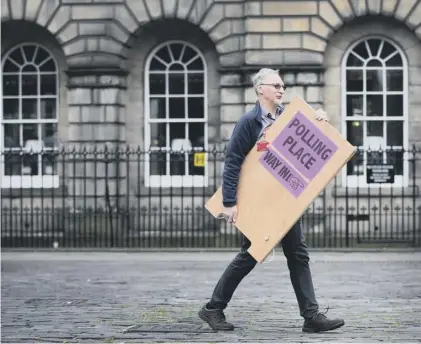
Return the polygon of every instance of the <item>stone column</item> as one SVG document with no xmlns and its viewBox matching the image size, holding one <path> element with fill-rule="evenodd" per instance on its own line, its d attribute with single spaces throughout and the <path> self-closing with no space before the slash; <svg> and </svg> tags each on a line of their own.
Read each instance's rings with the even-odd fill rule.
<svg viewBox="0 0 421 344">
<path fill-rule="evenodd" d="M 66 148 L 66 159 L 65 182 L 68 190 L 71 207 L 118 207 L 122 196 L 126 193 L 122 182 L 125 173 L 124 162 L 127 157 L 123 145 L 126 141 L 125 128 L 125 90 L 126 76 L 122 71 L 116 70 L 109 71 L 105 70 L 99 71 L 81 70 L 69 72 L 68 99 L 68 115 L 69 121 Z"/>
<path fill-rule="evenodd" d="M 242 75 L 239 73 L 228 73 L 221 76 L 221 88 L 220 92 L 221 106 L 221 125 L 220 138 L 222 145 L 226 144 L 230 138 L 232 132 L 236 123 L 244 113 L 245 109 L 244 104 L 244 96 L 242 79 Z"/>
</svg>

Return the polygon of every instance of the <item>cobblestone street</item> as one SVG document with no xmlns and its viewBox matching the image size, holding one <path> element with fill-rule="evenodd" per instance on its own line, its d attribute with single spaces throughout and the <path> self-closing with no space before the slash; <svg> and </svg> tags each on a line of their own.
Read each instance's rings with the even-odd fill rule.
<svg viewBox="0 0 421 344">
<path fill-rule="evenodd" d="M 337 342 L 343 343 L 356 342 L 419 342 L 421 335 L 421 252 L 407 253 L 392 252 L 340 253 L 311 252 L 311 264 L 316 291 L 322 312 L 329 306 L 328 316 L 345 318 L 346 323 L 343 328 L 329 333 L 312 335 L 301 333 L 302 323 L 290 281 L 285 259 L 279 249 L 272 263 L 260 265 L 242 282 L 226 312 L 227 318 L 237 326 L 233 332 L 215 333 L 197 317 L 197 312 L 210 295 L 217 280 L 235 253 L 124 253 L 8 252 L 2 252 L 2 343 L 18 343 L 53 342 L 59 343 L 86 342 L 112 343 L 151 342 L 294 342 L 307 343 Z"/>
</svg>

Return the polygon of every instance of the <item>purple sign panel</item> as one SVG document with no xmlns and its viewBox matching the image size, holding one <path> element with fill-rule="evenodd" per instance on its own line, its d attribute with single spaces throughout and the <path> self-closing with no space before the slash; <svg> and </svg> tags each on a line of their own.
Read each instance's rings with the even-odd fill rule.
<svg viewBox="0 0 421 344">
<path fill-rule="evenodd" d="M 304 179 L 300 177 L 298 173 L 282 158 L 270 147 L 267 151 L 263 152 L 259 160 L 262 165 L 297 199 L 307 186 L 307 183 Z"/>
<path fill-rule="evenodd" d="M 272 146 L 276 148 L 294 167 L 306 177 L 311 180 L 315 177 L 337 150 L 339 148 L 299 111 L 296 114 L 276 139 L 272 142 Z"/>
</svg>

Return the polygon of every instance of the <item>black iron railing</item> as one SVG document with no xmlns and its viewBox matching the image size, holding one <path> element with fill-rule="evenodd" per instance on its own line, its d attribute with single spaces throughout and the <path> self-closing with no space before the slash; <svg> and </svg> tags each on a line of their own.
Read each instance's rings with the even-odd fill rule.
<svg viewBox="0 0 421 344">
<path fill-rule="evenodd" d="M 1 225 L 2 247 L 27 247 L 106 248 L 113 247 L 130 248 L 237 247 L 241 241 L 241 234 L 225 222 L 213 218 L 203 206 L 220 185 L 225 149 L 210 149 L 206 151 L 174 152 L 160 150 L 144 151 L 140 149 L 113 149 L 95 146 L 36 152 L 12 151 L 2 153 Z M 421 178 L 421 151 L 413 146 L 410 150 L 366 151 L 359 150 L 355 156 L 319 196 L 303 215 L 306 239 L 310 247 L 349 247 L 392 244 L 408 246 L 421 246 L 421 200 L 419 189 Z"/>
</svg>

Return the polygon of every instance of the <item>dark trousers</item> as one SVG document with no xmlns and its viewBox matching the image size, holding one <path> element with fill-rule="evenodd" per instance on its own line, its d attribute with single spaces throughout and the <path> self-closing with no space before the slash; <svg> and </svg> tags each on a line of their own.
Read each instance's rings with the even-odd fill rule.
<svg viewBox="0 0 421 344">
<path fill-rule="evenodd" d="M 286 256 L 292 284 L 298 303 L 301 316 L 306 320 L 318 313 L 318 305 L 315 296 L 309 264 L 309 256 L 306 243 L 302 231 L 302 223 L 300 219 L 281 241 L 284 254 Z M 225 309 L 230 301 L 236 289 L 244 277 L 248 275 L 256 265 L 257 262 L 247 251 L 251 244 L 249 240 L 244 237 L 244 242 L 240 251 L 226 269 L 215 287 L 212 297 L 209 303 L 212 307 L 220 309 Z"/>
</svg>

